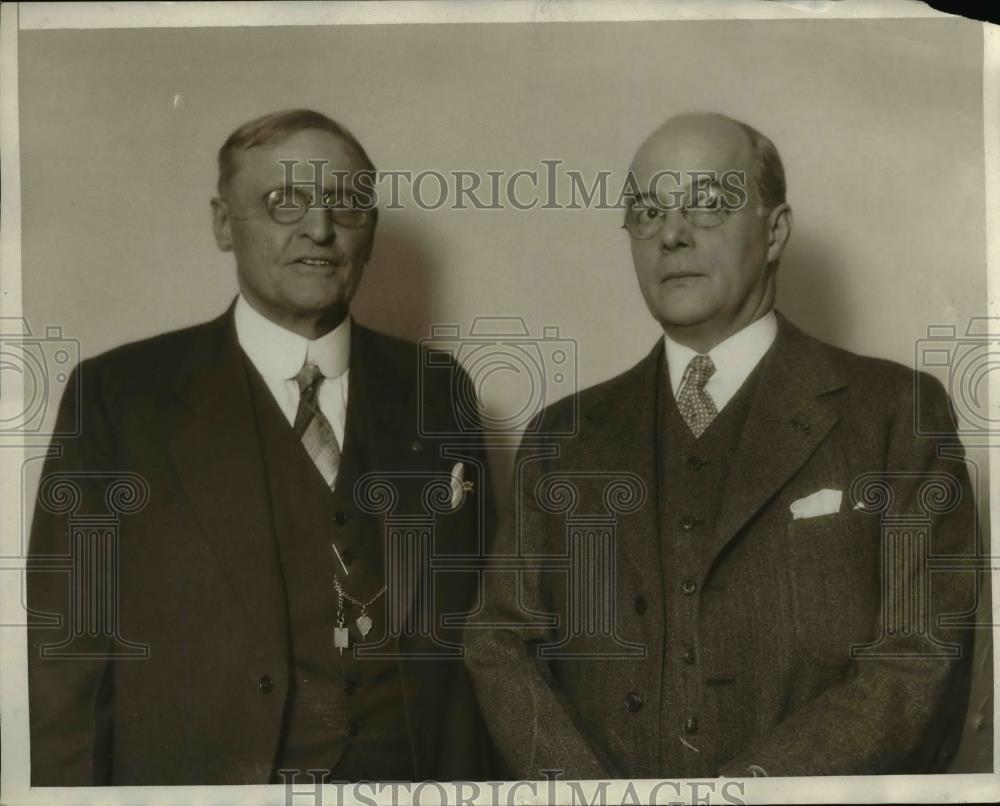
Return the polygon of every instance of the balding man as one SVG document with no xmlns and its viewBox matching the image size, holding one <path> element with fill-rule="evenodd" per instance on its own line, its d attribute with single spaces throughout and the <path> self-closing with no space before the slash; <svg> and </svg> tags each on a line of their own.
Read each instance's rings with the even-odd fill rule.
<svg viewBox="0 0 1000 806">
<path fill-rule="evenodd" d="M 938 615 L 964 612 L 974 602 L 967 573 L 935 573 L 928 600 L 917 567 L 901 550 L 881 552 L 882 514 L 929 524 L 934 554 L 973 554 L 977 535 L 972 496 L 946 393 L 936 381 L 891 362 L 848 353 L 809 337 L 774 310 L 777 268 L 792 225 L 781 159 L 770 140 L 748 125 L 717 115 L 685 115 L 668 120 L 643 143 L 630 166 L 637 192 L 624 218 L 640 290 L 665 334 L 636 367 L 547 409 L 531 432 L 566 434 L 577 411 L 580 430 L 545 458 L 525 449 L 517 481 L 518 505 L 497 552 L 536 558 L 537 570 L 499 576 L 506 585 L 495 620 L 505 628 L 468 634 L 475 686 L 499 751 L 514 777 L 540 777 L 553 771 L 578 779 L 935 772 L 945 768 L 959 736 L 968 696 L 969 633 L 942 628 Z M 608 473 L 638 490 L 632 503 L 608 493 Z M 605 517 L 620 510 L 613 544 L 597 544 Z M 947 501 L 929 502 L 927 483 L 948 491 Z M 570 553 L 569 572 L 544 563 Z M 917 437 L 916 418 L 937 437 Z M 581 558 L 572 552 L 584 545 L 599 550 Z M 611 598 L 597 586 L 610 576 Z"/>
<path fill-rule="evenodd" d="M 234 254 L 240 295 L 213 321 L 122 347 L 83 363 L 61 405 L 62 422 L 75 422 L 77 398 L 83 403 L 81 436 L 59 440 L 44 470 L 30 544 L 31 561 L 46 570 L 28 574 L 31 783 L 38 786 L 310 783 L 320 781 L 484 778 L 485 733 L 461 660 L 443 657 L 437 633 L 413 627 L 431 616 L 416 609 L 432 596 L 439 612 L 462 612 L 475 598 L 475 576 L 453 573 L 429 590 L 431 579 L 388 573 L 385 514 L 427 517 L 425 487 L 463 480 L 463 494 L 438 502 L 434 546 L 446 554 L 479 553 L 479 528 L 487 528 L 490 488 L 473 423 L 458 418 L 454 397 L 466 384 L 460 372 L 419 374 L 431 356 L 353 321 L 349 309 L 372 249 L 378 212 L 361 195 L 361 178 L 373 165 L 361 144 L 340 123 L 312 110 L 289 110 L 251 120 L 232 133 L 219 152 L 218 196 L 211 201 L 217 246 Z M 74 523 L 107 513 L 115 478 L 132 491 L 134 504 L 108 550 L 103 531 L 74 532 Z M 378 490 L 394 511 L 373 508 L 362 481 L 386 477 L 396 491 Z M 470 439 L 460 457 L 443 455 L 440 435 L 461 430 Z M 72 578 L 58 565 L 68 556 L 76 563 Z"/>
</svg>

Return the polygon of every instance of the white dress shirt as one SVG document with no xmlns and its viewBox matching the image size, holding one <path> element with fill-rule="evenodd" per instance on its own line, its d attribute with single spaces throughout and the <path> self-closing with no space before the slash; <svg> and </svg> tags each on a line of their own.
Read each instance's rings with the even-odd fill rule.
<svg viewBox="0 0 1000 806">
<path fill-rule="evenodd" d="M 715 371 L 706 384 L 705 389 L 716 405 L 716 409 L 720 412 L 740 388 L 771 346 L 777 333 L 777 321 L 773 310 L 717 345 L 707 353 L 715 367 Z M 665 334 L 664 338 L 671 388 L 676 399 L 686 369 L 689 363 L 698 353 L 690 348 L 678 343 Z"/>
<path fill-rule="evenodd" d="M 299 402 L 300 392 L 295 376 L 307 361 L 318 366 L 324 377 L 318 391 L 318 401 L 320 409 L 331 425 L 342 449 L 346 419 L 351 328 L 349 315 L 338 327 L 316 340 L 308 340 L 274 323 L 255 310 L 241 294 L 237 301 L 235 311 L 235 326 L 240 346 L 263 378 L 289 423 L 293 425 Z"/>
</svg>

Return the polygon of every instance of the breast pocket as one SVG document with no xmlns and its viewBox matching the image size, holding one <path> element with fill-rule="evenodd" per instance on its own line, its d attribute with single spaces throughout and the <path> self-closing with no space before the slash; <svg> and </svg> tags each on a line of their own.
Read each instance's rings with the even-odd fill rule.
<svg viewBox="0 0 1000 806">
<path fill-rule="evenodd" d="M 867 513 L 851 511 L 790 521 L 786 530 L 789 584 L 796 645 L 816 661 L 825 665 L 842 665 L 850 662 L 852 646 L 875 640 L 880 601 L 879 540 L 879 519 Z"/>
</svg>

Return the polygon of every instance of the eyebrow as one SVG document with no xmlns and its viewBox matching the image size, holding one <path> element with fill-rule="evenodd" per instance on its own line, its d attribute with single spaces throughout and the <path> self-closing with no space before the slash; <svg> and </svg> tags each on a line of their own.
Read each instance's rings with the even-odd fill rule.
<svg viewBox="0 0 1000 806">
<path fill-rule="evenodd" d="M 697 188 L 722 188 L 721 183 L 704 178 L 700 178 L 688 182 L 684 185 L 671 189 L 671 192 L 680 192 L 688 194 Z M 658 204 L 660 200 L 652 194 L 646 191 L 642 191 L 636 196 L 632 197 L 632 204 L 647 203 L 651 201 Z"/>
<path fill-rule="evenodd" d="M 298 190 L 312 189 L 315 186 L 311 183 L 302 182 L 302 183 L 276 185 L 264 191 L 265 196 L 277 191 L 281 191 L 286 193 Z M 322 190 L 324 195 L 335 192 L 342 193 L 346 195 L 357 193 L 352 183 L 341 187 L 323 187 Z"/>
</svg>

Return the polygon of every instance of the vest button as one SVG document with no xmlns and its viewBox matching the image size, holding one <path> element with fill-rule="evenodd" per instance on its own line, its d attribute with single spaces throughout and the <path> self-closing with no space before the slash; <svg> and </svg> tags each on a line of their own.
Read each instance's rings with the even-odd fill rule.
<svg viewBox="0 0 1000 806">
<path fill-rule="evenodd" d="M 264 694 L 268 694 L 272 692 L 274 687 L 274 681 L 269 675 L 262 675 L 257 682 L 257 686 L 259 691 Z"/>
<path fill-rule="evenodd" d="M 356 693 L 357 689 L 357 683 L 353 681 L 348 681 L 345 685 L 345 691 L 348 696 L 352 696 Z"/>
<path fill-rule="evenodd" d="M 706 462 L 699 457 L 695 456 L 689 456 L 686 461 L 687 467 L 692 470 L 698 470 L 702 468 L 706 463 Z"/>
<path fill-rule="evenodd" d="M 646 613 L 647 609 L 647 603 L 645 599 L 641 594 L 635 598 L 634 605 L 634 610 L 638 615 L 642 615 Z"/>
<path fill-rule="evenodd" d="M 697 733 L 699 728 L 698 721 L 695 717 L 689 717 L 686 721 L 684 726 L 685 732 L 689 734 L 693 734 Z"/>
<path fill-rule="evenodd" d="M 356 722 L 350 721 L 347 726 L 347 732 L 349 736 L 354 737 L 358 735 L 358 726 Z"/>
<path fill-rule="evenodd" d="M 423 443 L 419 440 L 414 440 L 411 445 L 411 450 L 414 452 L 421 452 L 423 449 Z"/>
<path fill-rule="evenodd" d="M 341 553 L 341 557 L 345 565 L 349 566 L 353 563 L 354 557 L 353 553 L 350 549 L 346 549 Z"/>
<path fill-rule="evenodd" d="M 696 660 L 695 657 L 694 652 L 690 650 L 686 650 L 682 656 L 683 662 L 688 665 L 694 665 Z"/>
<path fill-rule="evenodd" d="M 642 697 L 638 694 L 634 692 L 629 692 L 625 698 L 625 705 L 627 710 L 633 713 L 637 712 L 641 709 L 643 702 Z"/>
<path fill-rule="evenodd" d="M 697 589 L 697 584 L 692 580 L 688 579 L 683 582 L 681 588 L 682 592 L 686 595 L 692 595 Z"/>
<path fill-rule="evenodd" d="M 336 525 L 341 526 L 345 525 L 348 521 L 348 513 L 345 511 L 339 510 L 334 513 L 334 521 Z"/>
<path fill-rule="evenodd" d="M 683 516 L 679 521 L 680 528 L 684 531 L 692 531 L 701 521 L 695 517 L 689 516 Z"/>
</svg>

